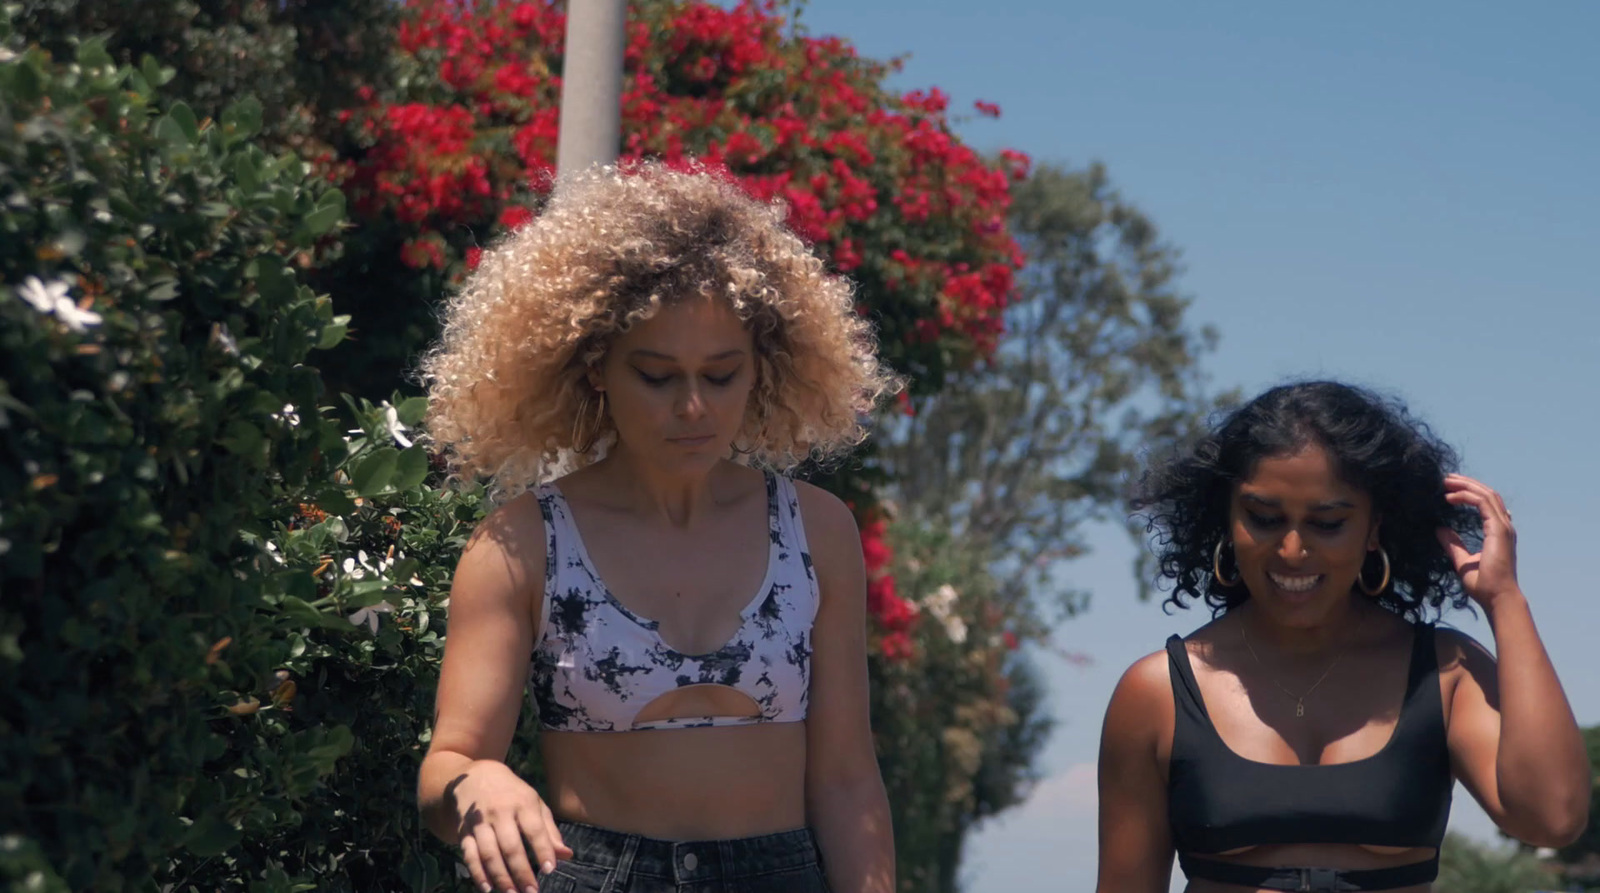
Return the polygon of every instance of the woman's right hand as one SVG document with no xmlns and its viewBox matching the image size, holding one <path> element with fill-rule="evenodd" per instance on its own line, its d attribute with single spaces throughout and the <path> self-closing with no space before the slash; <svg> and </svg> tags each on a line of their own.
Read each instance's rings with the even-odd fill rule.
<svg viewBox="0 0 1600 893">
<path fill-rule="evenodd" d="M 537 792 L 501 761 L 479 760 L 470 764 L 450 787 L 459 819 L 458 834 L 464 862 L 474 882 L 483 893 L 498 889 L 507 893 L 537 893 L 539 875 L 552 872 L 558 859 L 572 859 L 573 851 L 564 844 L 551 812 Z M 532 848 L 534 863 L 528 859 L 528 848 Z"/>
</svg>

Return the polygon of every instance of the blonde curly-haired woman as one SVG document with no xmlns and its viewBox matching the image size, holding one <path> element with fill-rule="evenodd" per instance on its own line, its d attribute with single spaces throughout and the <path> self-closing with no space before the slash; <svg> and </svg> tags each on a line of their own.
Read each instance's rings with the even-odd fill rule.
<svg viewBox="0 0 1600 893">
<path fill-rule="evenodd" d="M 626 172 L 607 170 L 567 183 L 542 215 L 489 250 L 447 309 L 442 341 L 423 361 L 431 396 L 429 430 L 460 475 L 488 477 L 502 503 L 476 530 L 457 567 L 433 735 L 418 781 L 422 814 L 439 837 L 458 844 L 480 890 L 631 893 L 701 890 L 890 892 L 894 887 L 892 831 L 868 723 L 863 560 L 854 519 L 838 498 L 782 474 L 804 459 L 842 453 L 862 440 L 861 414 L 898 384 L 878 363 L 870 330 L 854 311 L 851 290 L 783 227 L 778 209 L 752 201 L 724 178 L 645 165 Z M 538 792 L 504 764 L 526 686 L 537 715 L 548 784 Z M 527 489 L 550 476 L 565 456 L 577 470 Z"/>
</svg>

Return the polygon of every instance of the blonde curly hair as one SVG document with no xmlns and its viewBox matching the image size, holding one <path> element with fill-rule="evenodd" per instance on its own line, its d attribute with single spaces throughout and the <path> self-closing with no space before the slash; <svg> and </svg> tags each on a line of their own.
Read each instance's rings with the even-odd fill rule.
<svg viewBox="0 0 1600 893">
<path fill-rule="evenodd" d="M 855 311 L 851 285 L 825 271 L 823 263 L 782 224 L 782 208 L 756 202 L 725 177 L 645 163 L 625 170 L 604 167 L 564 182 L 543 213 L 484 252 L 480 263 L 444 307 L 442 339 L 425 355 L 420 368 L 430 396 L 426 428 L 457 476 L 490 478 L 502 498 L 548 477 L 566 452 L 577 466 L 591 463 L 614 428 L 607 419 L 581 452 L 573 441 L 577 420 L 595 397 L 587 376 L 617 337 L 666 306 L 693 297 L 722 297 L 753 334 L 757 376 L 736 443 L 753 463 L 785 472 L 807 458 L 822 459 L 845 452 L 866 437 L 861 417 L 901 383 L 878 362 L 872 329 Z"/>
</svg>

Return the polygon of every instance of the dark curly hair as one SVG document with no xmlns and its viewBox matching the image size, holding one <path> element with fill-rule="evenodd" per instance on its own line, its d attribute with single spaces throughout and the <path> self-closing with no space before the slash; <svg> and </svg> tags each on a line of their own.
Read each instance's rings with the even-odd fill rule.
<svg viewBox="0 0 1600 893">
<path fill-rule="evenodd" d="M 1290 454 L 1311 443 L 1328 451 L 1343 481 L 1370 494 L 1374 511 L 1382 520 L 1380 540 L 1391 559 L 1392 585 L 1375 598 L 1380 605 L 1414 621 L 1423 620 L 1429 608 L 1440 614 L 1445 604 L 1465 608 L 1468 601 L 1450 559 L 1436 537 L 1438 527 L 1452 527 L 1473 549 L 1482 539 L 1481 520 L 1473 509 L 1447 503 L 1442 478 L 1459 466 L 1456 454 L 1398 401 L 1357 387 L 1331 381 L 1306 381 L 1274 387 L 1227 415 L 1209 432 L 1145 471 L 1130 501 L 1135 517 L 1143 520 L 1159 565 L 1158 582 L 1170 580 L 1173 590 L 1165 604 L 1186 609 L 1188 599 L 1203 599 L 1218 616 L 1248 600 L 1246 587 L 1217 585 L 1213 570 L 1213 548 L 1227 534 L 1233 486 L 1251 475 L 1259 459 Z M 1381 577 L 1380 560 L 1370 556 L 1362 578 Z"/>
</svg>

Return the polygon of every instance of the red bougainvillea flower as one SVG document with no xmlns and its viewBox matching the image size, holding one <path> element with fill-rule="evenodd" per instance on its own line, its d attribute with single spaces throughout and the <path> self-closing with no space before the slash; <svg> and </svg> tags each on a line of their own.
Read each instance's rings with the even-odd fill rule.
<svg viewBox="0 0 1600 893">
<path fill-rule="evenodd" d="M 958 140 L 946 118 L 950 97 L 938 87 L 896 95 L 882 83 L 893 66 L 863 59 L 841 38 L 794 33 L 771 3 L 717 3 L 656 0 L 631 6 L 625 54 L 623 161 L 651 157 L 673 162 L 694 158 L 724 169 L 755 196 L 785 203 L 790 226 L 857 282 L 866 308 L 878 320 L 887 358 L 896 368 L 950 368 L 993 351 L 1015 283 L 994 267 L 1019 268 L 1020 255 L 1006 225 L 1010 182 L 1027 174 L 1027 157 L 1010 149 L 991 162 Z M 368 87 L 359 91 L 364 105 L 345 117 L 362 148 L 335 164 L 360 218 L 441 233 L 445 265 L 459 260 L 489 222 L 510 229 L 526 219 L 498 213 L 507 202 L 537 209 L 552 184 L 565 21 L 564 6 L 551 0 L 493 0 L 469 5 L 443 0 L 409 0 L 396 43 L 415 75 L 399 97 L 382 103 Z M 999 114 L 998 105 L 981 100 L 974 106 L 987 117 Z M 911 265 L 886 262 L 895 251 L 915 260 Z M 413 247 L 406 262 L 425 259 Z M 408 245 L 421 231 L 397 240 Z"/>
</svg>

